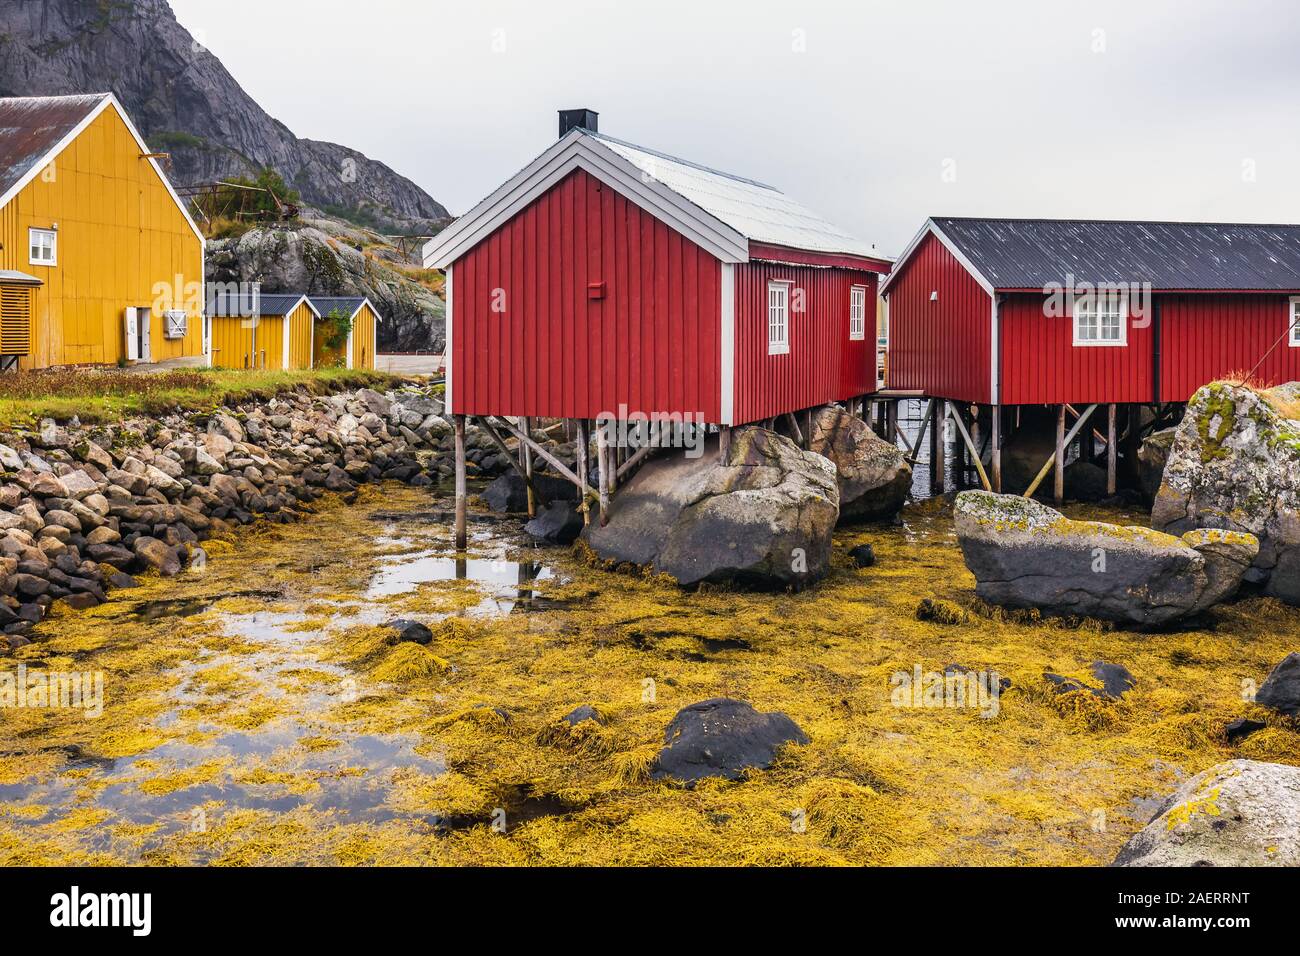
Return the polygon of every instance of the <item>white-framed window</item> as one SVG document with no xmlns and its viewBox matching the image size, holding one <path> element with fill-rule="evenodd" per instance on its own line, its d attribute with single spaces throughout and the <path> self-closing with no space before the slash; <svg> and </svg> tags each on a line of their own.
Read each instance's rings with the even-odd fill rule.
<svg viewBox="0 0 1300 956">
<path fill-rule="evenodd" d="M 864 340 L 865 334 L 867 288 L 862 286 L 851 286 L 849 334 L 850 340 Z"/>
<path fill-rule="evenodd" d="M 47 229 L 31 228 L 29 232 L 29 238 L 30 264 L 34 265 L 53 266 L 57 264 L 57 231 Z"/>
<path fill-rule="evenodd" d="M 1100 291 L 1081 296 L 1075 300 L 1073 311 L 1073 345 L 1078 346 L 1125 346 L 1127 342 L 1127 303 L 1123 295 L 1117 292 Z"/>
<path fill-rule="evenodd" d="M 790 286 L 788 282 L 772 281 L 768 283 L 768 334 L 769 338 L 768 349 L 769 355 L 789 354 L 789 294 Z"/>
<path fill-rule="evenodd" d="M 1290 299 L 1290 311 L 1289 315 L 1290 323 L 1289 346 L 1300 348 L 1300 296 L 1295 296 Z"/>
</svg>

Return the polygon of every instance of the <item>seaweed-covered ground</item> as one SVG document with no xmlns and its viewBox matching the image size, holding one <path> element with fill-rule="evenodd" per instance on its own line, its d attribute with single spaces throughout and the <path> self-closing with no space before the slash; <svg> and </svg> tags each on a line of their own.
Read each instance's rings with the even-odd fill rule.
<svg viewBox="0 0 1300 956">
<path fill-rule="evenodd" d="M 1234 755 L 1300 764 L 1300 735 L 1281 718 L 1233 747 L 1221 735 L 1228 720 L 1265 713 L 1243 700 L 1243 681 L 1258 681 L 1296 645 L 1300 611 L 1253 597 L 1216 610 L 1196 631 L 1146 634 L 970 614 L 974 581 L 964 568 L 943 500 L 908 507 L 904 527 L 842 531 L 832 578 L 804 594 L 684 593 L 661 580 L 593 569 L 578 552 L 526 548 L 516 523 L 476 514 L 472 561 L 452 561 L 446 503 L 421 490 L 389 485 L 364 489 L 357 505 L 329 504 L 307 524 L 265 527 L 213 545 L 207 570 L 170 581 L 151 580 L 92 611 L 59 615 L 43 625 L 38 640 L 0 668 L 104 673 L 105 711 L 96 719 L 72 710 L 0 709 L 0 864 L 1104 864 L 1179 780 Z M 762 711 L 784 710 L 809 734 L 811 745 L 787 749 L 774 767 L 739 782 L 707 782 L 690 789 L 648 778 L 665 726 L 684 705 L 717 696 L 743 697 Z M 899 708 L 890 703 L 893 673 L 940 670 L 953 663 L 1011 678 L 995 718 L 973 709 Z M 1043 671 L 1083 678 L 1096 658 L 1128 666 L 1139 683 L 1121 702 L 1105 702 L 1083 691 L 1054 696 Z M 432 645 L 392 644 L 384 620 L 412 617 L 433 627 Z M 846 557 L 849 547 L 872 543 L 880 563 L 859 572 Z M 557 719 L 584 703 L 606 718 L 571 729 Z M 949 624 L 916 619 L 923 598 L 939 600 Z M 1071 515 L 1137 521 L 1139 516 L 1076 510 Z"/>
</svg>

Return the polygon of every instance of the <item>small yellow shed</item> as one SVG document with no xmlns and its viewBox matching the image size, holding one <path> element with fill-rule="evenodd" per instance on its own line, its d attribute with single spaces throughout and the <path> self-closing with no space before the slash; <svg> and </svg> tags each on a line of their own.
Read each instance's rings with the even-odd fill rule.
<svg viewBox="0 0 1300 956">
<path fill-rule="evenodd" d="M 319 315 L 307 297 L 301 294 L 218 295 L 209 303 L 212 366 L 233 369 L 268 369 L 299 370 L 312 368 L 315 325 Z"/>
<path fill-rule="evenodd" d="M 383 319 L 366 297 L 335 297 L 313 296 L 309 298 L 317 316 L 314 367 L 340 367 L 366 369 L 374 369 L 377 344 L 377 324 Z M 345 342 L 333 346 L 328 340 L 331 335 L 331 319 L 335 316 L 348 320 L 349 328 Z"/>
</svg>

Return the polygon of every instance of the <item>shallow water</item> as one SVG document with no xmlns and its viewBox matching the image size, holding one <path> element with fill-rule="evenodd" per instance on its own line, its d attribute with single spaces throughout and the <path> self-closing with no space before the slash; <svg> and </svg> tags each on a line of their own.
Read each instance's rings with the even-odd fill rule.
<svg viewBox="0 0 1300 956">
<path fill-rule="evenodd" d="M 1232 749 L 1214 735 L 1224 722 L 1244 713 L 1239 682 L 1261 676 L 1293 646 L 1300 613 L 1257 598 L 1237 603 L 1187 633 L 1146 635 L 971 617 L 955 627 L 915 620 L 918 600 L 968 601 L 973 583 L 961 563 L 945 500 L 910 505 L 898 527 L 847 529 L 837 534 L 835 570 L 824 584 L 800 595 L 686 594 L 658 579 L 594 570 L 574 551 L 534 549 L 519 535 L 519 522 L 476 513 L 469 558 L 456 560 L 444 503 L 415 488 L 368 488 L 353 509 L 332 503 L 306 525 L 265 527 L 213 545 L 207 572 L 146 584 L 91 612 L 56 617 L 20 658 L 31 669 L 103 672 L 106 707 L 98 719 L 65 710 L 0 710 L 0 862 L 19 863 L 1105 863 L 1177 780 L 1233 755 L 1300 762 L 1295 730 L 1275 724 Z M 792 715 L 813 741 L 747 782 L 686 790 L 645 778 L 664 728 L 682 705 L 730 695 Z M 955 710 L 902 710 L 890 705 L 890 676 L 918 665 L 937 670 L 954 663 L 996 670 L 1014 680 L 996 720 Z M 1129 700 L 1099 712 L 1066 710 L 1040 686 L 1044 669 L 1083 677 L 1097 657 L 1126 664 L 1140 680 Z M 422 621 L 436 633 L 429 649 L 392 645 L 380 624 L 399 617 Z M 584 702 L 598 706 L 607 723 L 562 730 L 556 719 Z M 872 543 L 880 563 L 859 573 L 845 555 L 859 543 Z M 1141 514 L 1074 510 L 1136 524 Z"/>
</svg>

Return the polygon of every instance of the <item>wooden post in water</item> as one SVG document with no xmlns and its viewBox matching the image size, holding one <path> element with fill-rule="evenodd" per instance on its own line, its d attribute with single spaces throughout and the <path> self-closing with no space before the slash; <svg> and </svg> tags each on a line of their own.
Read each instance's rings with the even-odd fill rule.
<svg viewBox="0 0 1300 956">
<path fill-rule="evenodd" d="M 590 484 L 589 477 L 589 426 L 586 419 L 579 419 L 577 425 L 576 456 L 575 462 L 579 479 L 580 507 L 583 517 L 584 526 L 590 525 L 590 510 L 588 498 Z"/>
<path fill-rule="evenodd" d="M 520 462 L 524 472 L 526 486 L 528 514 L 530 518 L 537 517 L 537 498 L 533 480 L 533 458 L 531 449 L 526 442 L 520 441 L 519 446 Z M 527 436 L 532 437 L 532 419 L 528 417 L 522 417 L 519 421 L 521 431 Z"/>
<path fill-rule="evenodd" d="M 467 547 L 466 451 L 465 437 L 466 421 L 465 415 L 455 415 L 453 419 L 454 425 L 455 493 L 455 547 L 458 552 L 464 552 Z"/>
<path fill-rule="evenodd" d="M 994 493 L 1002 494 L 1002 407 L 994 404 L 991 408 L 991 482 Z"/>
<path fill-rule="evenodd" d="M 1114 497 L 1117 493 L 1117 476 L 1118 460 L 1117 437 L 1117 406 L 1114 402 L 1108 405 L 1107 434 L 1107 495 Z"/>
<path fill-rule="evenodd" d="M 897 444 L 898 428 L 898 402 L 894 400 L 888 400 L 885 402 L 886 410 L 886 440 L 895 445 Z"/>
<path fill-rule="evenodd" d="M 1056 434 L 1056 454 L 1054 466 L 1054 501 L 1058 506 L 1064 502 L 1065 445 L 1066 423 L 1066 413 L 1065 404 L 1058 406 Z"/>
</svg>

